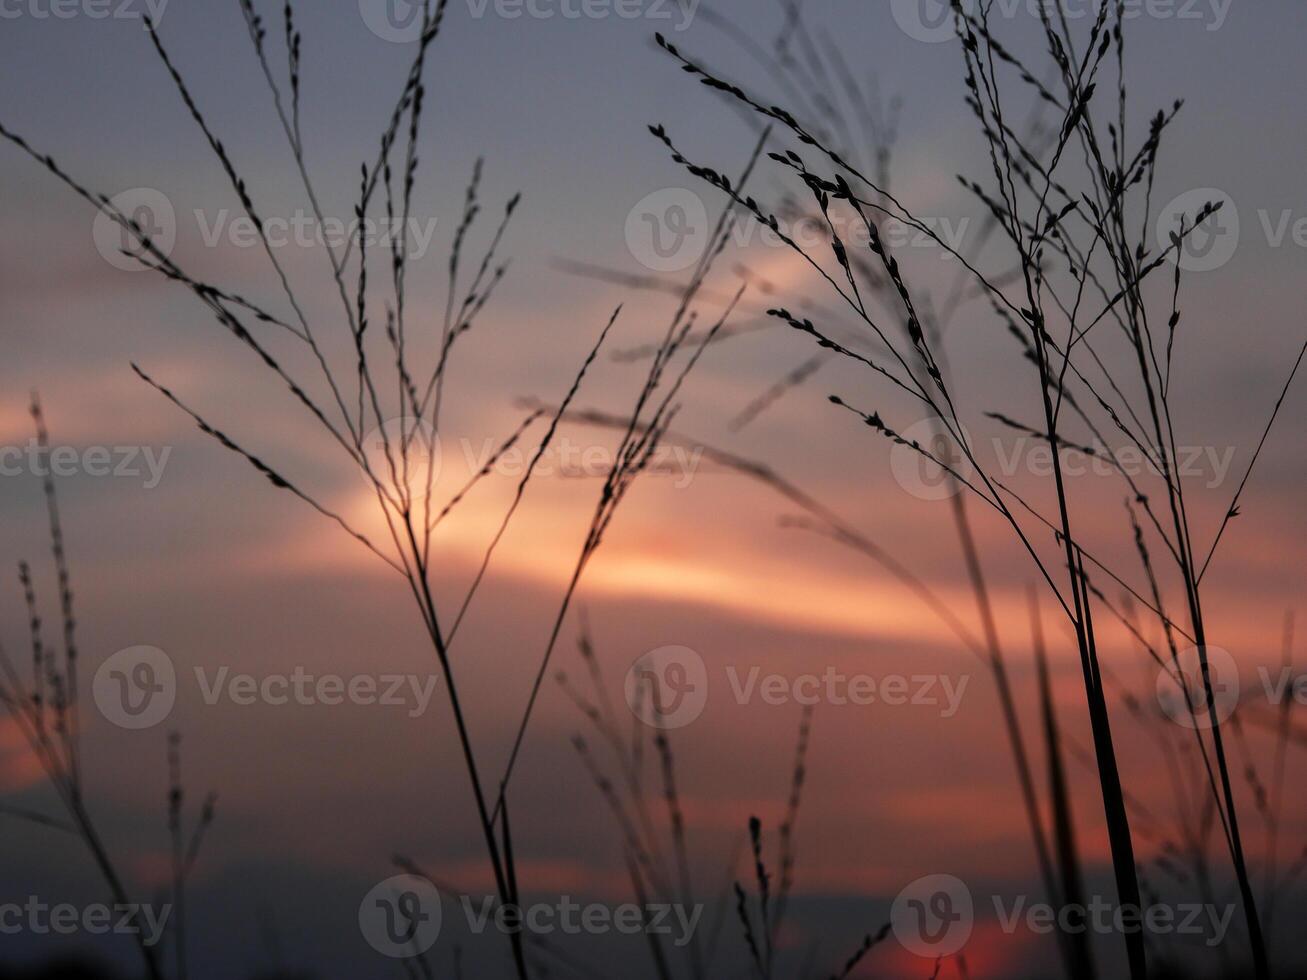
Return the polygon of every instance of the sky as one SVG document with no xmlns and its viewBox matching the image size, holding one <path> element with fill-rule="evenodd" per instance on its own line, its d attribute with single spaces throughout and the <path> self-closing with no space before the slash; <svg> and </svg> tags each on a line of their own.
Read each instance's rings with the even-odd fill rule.
<svg viewBox="0 0 1307 980">
<path fill-rule="evenodd" d="M 385 974 L 356 923 L 358 903 L 401 853 L 469 891 L 491 887 L 444 686 L 404 583 L 357 543 L 217 445 L 131 371 L 132 362 L 371 535 L 381 530 L 365 484 L 285 392 L 183 289 L 147 272 L 124 270 L 92 207 L 7 143 L 0 147 L 0 381 L 0 524 L 6 561 L 31 560 L 45 602 L 55 599 L 41 482 L 30 462 L 29 392 L 39 390 L 54 445 L 72 453 L 59 487 L 86 670 L 141 645 L 163 651 L 179 679 L 173 710 L 150 728 L 125 729 L 88 707 L 84 740 L 92 805 L 138 894 L 158 893 L 167 880 L 167 731 L 180 730 L 190 814 L 210 788 L 221 802 L 193 881 L 190 913 L 197 979 L 283 965 L 354 977 Z M 671 733 L 697 881 L 715 891 L 753 814 L 772 836 L 784 817 L 801 717 L 797 678 L 936 678 L 929 696 L 859 706 L 821 681 L 798 829 L 795 899 L 783 946 L 796 966 L 812 943 L 833 963 L 883 922 L 899 889 L 927 874 L 954 874 L 978 897 L 1038 894 L 1037 875 L 991 674 L 909 590 L 864 556 L 781 521 L 796 509 L 772 489 L 715 465 L 705 445 L 764 462 L 906 564 L 973 630 L 980 629 L 947 504 L 908 458 L 827 401 L 832 393 L 905 429 L 924 420 L 911 403 L 856 366 L 830 363 L 742 427 L 739 413 L 814 353 L 810 342 L 775 324 L 709 347 L 679 399 L 678 440 L 631 492 L 585 576 L 552 664 L 584 689 L 576 610 L 585 608 L 608 689 L 624 716 L 623 676 L 648 651 L 689 648 L 707 683 L 701 714 Z M 431 355 L 445 300 L 445 262 L 478 157 L 485 211 L 468 239 L 480 255 L 508 198 L 523 194 L 502 248 L 512 267 L 450 369 L 438 488 L 448 497 L 523 416 L 520 398 L 560 399 L 614 308 L 622 311 L 577 400 L 581 406 L 628 413 L 648 363 L 611 355 L 655 341 L 665 331 L 689 265 L 650 236 L 716 220 L 725 200 L 674 163 L 646 127 L 660 123 L 691 160 L 738 174 L 758 135 L 654 44 L 655 32 L 768 101 L 785 102 L 787 91 L 718 25 L 724 17 L 766 47 L 784 25 L 781 7 L 759 0 L 702 0 L 702 6 L 453 0 L 430 57 L 413 225 L 410 313 L 417 350 Z M 1133 4 L 1128 39 L 1132 142 L 1155 110 L 1186 100 L 1162 153 L 1154 207 L 1224 198 L 1225 232 L 1184 277 L 1173 396 L 1198 536 L 1211 542 L 1303 342 L 1300 275 L 1307 248 L 1298 49 L 1307 10 L 1289 0 Z M 0 0 L 0 122 L 99 192 L 168 205 L 179 264 L 285 311 L 268 258 L 241 233 L 239 202 L 141 30 L 142 0 Z M 471 604 L 453 660 L 484 770 L 501 771 L 615 443 L 610 433 L 565 424 Z M 806 23 L 899 110 L 888 172 L 893 194 L 991 272 L 1004 269 L 1001 250 L 980 241 L 984 215 L 955 175 L 990 176 L 984 144 L 963 99 L 962 58 L 916 3 L 810 0 Z M 279 256 L 338 359 L 350 356 L 321 241 L 294 230 L 309 209 L 236 2 L 156 1 L 160 36 L 265 215 L 287 221 Z M 1259 665 L 1278 665 L 1283 621 L 1304 595 L 1304 391 L 1291 389 L 1204 586 L 1210 632 L 1255 694 Z M 414 45 L 368 0 L 302 6 L 304 142 L 325 214 L 346 219 L 408 69 Z M 527 892 L 629 901 L 619 833 L 569 740 L 589 723 L 553 682 L 546 684 L 514 777 L 515 847 Z M 1031 419 L 1031 379 L 984 303 L 967 303 L 949 329 L 946 350 L 973 436 L 1033 499 L 1052 500 L 1036 446 L 995 424 L 986 410 Z M 1164 828 L 1176 819 L 1159 752 L 1124 694 L 1155 708 L 1156 671 L 1121 627 L 1103 624 L 1126 785 Z M 819 277 L 751 230 L 729 245 L 701 305 L 708 324 L 749 268 L 755 278 L 730 323 L 764 325 L 768 306 L 831 307 Z M 1027 732 L 1038 724 L 1026 602 L 1037 573 L 998 518 L 970 509 Z M 7 822 L 0 867 L 5 893 L 87 903 L 101 893 L 79 845 L 47 828 Z M 437 534 L 439 594 L 460 601 L 521 475 L 509 457 Z M 225 680 L 293 675 L 413 678 L 398 704 L 241 704 Z M 1078 515 L 1131 586 L 1143 590 L 1118 480 L 1088 471 L 1074 478 Z M 973 976 L 1037 973 L 1054 949 L 1047 937 L 1006 935 L 986 913 L 967 950 Z M 1075 639 L 1042 595 L 1058 704 L 1072 744 L 1090 747 Z M 0 721 L 0 795 L 14 806 L 53 812 L 59 806 L 13 724 Z M 1108 844 L 1094 778 L 1074 759 L 1075 809 L 1090 882 L 1111 894 Z M 23 936 L 6 937 L 4 957 L 27 963 L 81 944 L 121 964 L 133 954 L 121 938 Z M 959 265 L 938 247 L 906 235 L 898 250 L 912 282 L 945 297 Z M 1012 51 L 1043 59 L 1038 22 L 1024 3 L 999 2 L 1000 34 Z M 0 592 L 0 642 L 23 650 L 22 592 L 13 574 Z M 895 946 L 869 975 L 927 976 L 931 964 Z M 764 159 L 749 188 L 773 203 L 787 186 L 783 169 Z M 1307 827 L 1290 804 L 1282 854 L 1297 855 Z M 1245 750 L 1266 759 L 1272 744 L 1250 724 Z M 1263 840 L 1251 789 L 1239 784 L 1254 839 Z M 281 13 L 257 4 L 276 37 Z M 1170 830 L 1140 843 L 1154 857 Z M 638 279 L 577 274 L 580 265 Z M 1169 285 L 1151 294 L 1169 315 Z"/>
</svg>

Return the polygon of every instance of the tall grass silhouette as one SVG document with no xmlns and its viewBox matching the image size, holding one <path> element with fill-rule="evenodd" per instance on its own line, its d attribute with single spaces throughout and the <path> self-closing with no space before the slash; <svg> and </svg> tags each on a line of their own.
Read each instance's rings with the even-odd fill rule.
<svg viewBox="0 0 1307 980">
<path fill-rule="evenodd" d="M 992 168 L 992 185 L 958 178 L 989 214 L 1011 256 L 1013 274 L 988 277 L 905 206 L 875 175 L 788 109 L 761 100 L 661 37 L 657 43 L 691 77 L 784 134 L 795 148 L 768 157 L 797 183 L 827 222 L 829 256 L 815 255 L 786 234 L 775 211 L 681 151 L 663 126 L 651 126 L 653 135 L 689 173 L 718 189 L 785 243 L 837 297 L 840 309 L 869 331 L 870 346 L 845 344 L 823 326 L 780 305 L 767 312 L 832 354 L 874 373 L 935 419 L 940 438 L 928 445 L 902 434 L 878 412 L 833 393 L 830 402 L 882 437 L 939 467 L 1008 526 L 1074 632 L 1082 669 L 1097 774 L 1120 903 L 1142 906 L 1135 848 L 1095 632 L 1095 610 L 1130 624 L 1094 581 L 1102 575 L 1160 622 L 1166 641 L 1164 653 L 1133 631 L 1158 666 L 1172 670 L 1192 716 L 1203 710 L 1211 726 L 1193 725 L 1238 889 L 1254 972 L 1263 979 L 1270 973 L 1264 936 L 1248 865 L 1223 726 L 1215 711 L 1201 589 L 1202 579 L 1233 516 L 1302 358 L 1301 351 L 1220 527 L 1206 548 L 1196 545 L 1179 468 L 1171 395 L 1173 357 L 1182 317 L 1180 253 L 1190 235 L 1220 210 L 1215 201 L 1185 218 L 1159 253 L 1150 247 L 1151 198 L 1163 136 L 1180 111 L 1180 101 L 1158 112 L 1132 150 L 1126 129 L 1128 95 L 1123 3 L 1102 4 L 1092 25 L 1078 36 L 1062 10 L 1039 9 L 1049 65 L 1035 69 L 994 36 L 987 5 L 973 12 L 954 2 L 953 13 L 964 61 L 967 102 L 979 125 Z M 998 423 L 1049 444 L 1054 461 L 1055 509 L 1048 515 L 990 469 L 969 440 L 944 355 L 937 316 L 881 237 L 880 222 L 891 217 L 917 230 L 962 264 L 972 289 L 986 300 L 1037 388 L 1034 425 L 989 413 Z M 1157 587 L 1144 594 L 1098 557 L 1101 549 L 1071 516 L 1073 491 L 1059 457 L 1076 426 L 1106 447 L 1105 431 L 1142 454 L 1162 477 L 1160 507 L 1119 463 L 1114 467 L 1130 492 L 1129 514 L 1148 581 L 1156 582 L 1144 536 L 1161 543 L 1184 599 L 1185 626 L 1169 612 Z M 1002 687 L 1001 662 L 979 561 L 960 503 L 954 508 L 991 658 Z M 1046 145 L 1024 138 L 1013 129 L 1015 86 L 1059 118 Z M 1028 787 L 1024 795 L 1050 890 L 1064 902 L 1074 891 L 1065 826 L 1057 831 L 1062 881 L 1054 885 L 1043 831 Z M 1160 328 L 1143 287 L 1150 276 L 1165 276 L 1169 261 L 1174 263 L 1174 282 Z M 1148 973 L 1143 935 L 1124 936 L 1131 977 L 1140 980 Z M 850 215 L 868 240 L 866 256 L 842 240 L 835 215 Z M 1192 691 L 1179 662 L 1183 641 L 1196 647 L 1203 681 Z M 1124 353 L 1113 360 L 1103 334 L 1115 326 L 1124 342 Z M 1019 736 L 1012 741 L 1027 788 L 1029 778 Z M 872 303 L 878 285 L 886 285 L 891 302 Z"/>
<path fill-rule="evenodd" d="M 705 904 L 690 853 L 690 833 L 678 786 L 678 769 L 670 731 L 650 728 L 638 719 L 627 732 L 614 706 L 591 630 L 583 617 L 577 645 L 588 687 L 583 691 L 566 671 L 558 671 L 556 682 L 587 723 L 594 739 L 576 734 L 572 743 L 618 832 L 633 893 L 643 907 L 652 899 L 666 906 L 677 904 L 687 908 Z M 810 705 L 801 714 L 784 815 L 777 830 L 776 871 L 769 870 L 762 821 L 753 816 L 723 865 L 722 880 L 708 906 L 712 915 L 704 936 L 695 931 L 680 958 L 652 931 L 648 936 L 650 967 L 660 980 L 684 976 L 701 980 L 738 969 L 724 948 L 723 931 L 732 924 L 744 942 L 751 975 L 768 980 L 783 976 L 777 954 L 796 877 L 798 823 L 805 785 L 814 711 Z M 867 935 L 836 976 L 842 980 L 889 934 L 888 924 Z M 657 676 L 649 673 L 625 694 L 647 705 L 662 697 Z M 742 857 L 749 868 L 743 879 L 737 878 Z"/>
<path fill-rule="evenodd" d="M 498 547 L 561 423 L 619 318 L 620 308 L 606 319 L 554 413 L 531 411 L 484 466 L 448 500 L 435 494 L 443 404 L 458 347 L 473 330 L 507 271 L 499 251 L 521 198 L 509 197 L 480 257 L 469 256 L 470 238 L 483 211 L 480 162 L 471 178 L 447 263 L 447 292 L 432 360 L 420 364 L 415 332 L 429 322 L 408 300 L 409 255 L 405 238 L 394 238 L 381 256 L 367 256 L 362 234 L 340 246 L 327 241 L 324 249 L 339 307 L 329 323 L 315 321 L 266 234 L 262 207 L 221 138 L 215 133 L 151 19 L 144 19 L 148 38 L 167 75 L 255 229 L 288 311 L 283 313 L 204 279 L 174 261 L 140 222 L 1 124 L 0 134 L 122 227 L 126 254 L 189 291 L 237 343 L 247 348 L 327 437 L 343 464 L 363 474 L 384 524 L 384 536 L 373 537 L 354 525 L 316 493 L 284 476 L 282 467 L 259 457 L 141 366 L 135 372 L 220 445 L 241 458 L 278 489 L 290 493 L 334 524 L 395 573 L 411 595 L 448 692 L 458 740 L 499 902 L 517 906 L 521 897 L 510 838 L 509 783 L 548 667 L 580 579 L 632 485 L 654 458 L 690 372 L 731 311 L 695 334 L 694 294 L 721 248 L 731 219 L 724 213 L 713 246 L 661 338 L 626 415 L 631 419 L 598 494 L 591 520 L 546 638 L 504 773 L 488 782 L 469 726 L 470 707 L 462 698 L 452 646 Z M 423 0 L 420 33 L 405 82 L 380 138 L 376 159 L 363 163 L 355 207 L 359 223 L 376 208 L 408 229 L 420 160 L 421 123 L 427 96 L 423 77 L 447 12 L 447 0 Z M 461 595 L 441 595 L 432 579 L 441 557 L 433 550 L 433 533 L 494 469 L 495 462 L 535 429 L 543 431 L 471 582 Z M 254 54 L 267 85 L 299 179 L 319 226 L 326 224 L 301 127 L 301 98 L 309 66 L 293 4 L 285 4 L 278 46 L 252 0 L 238 0 Z M 526 946 L 519 930 L 509 935 L 516 974 L 524 980 L 530 973 Z M 300 371 L 275 353 L 275 341 L 289 340 L 309 369 Z M 332 358 L 333 342 L 344 337 L 351 356 Z"/>
<path fill-rule="evenodd" d="M 51 447 L 40 401 L 33 395 L 30 410 L 35 430 L 48 520 L 52 560 L 57 579 L 59 641 L 46 639 L 45 623 L 30 564 L 20 560 L 17 572 L 24 599 L 30 646 L 30 670 L 27 678 L 0 642 L 0 699 L 64 809 L 63 819 L 43 811 L 0 804 L 0 816 L 29 823 L 79 840 L 87 850 L 117 909 L 134 908 L 123 869 L 95 818 L 87 790 L 79 668 L 80 662 L 72 578 L 50 459 Z M 187 831 L 184 810 L 185 795 L 181 772 L 180 736 L 174 732 L 168 739 L 167 758 L 169 781 L 167 816 L 172 858 L 169 887 L 165 892 L 175 975 L 180 980 L 187 976 L 188 958 L 185 934 L 185 889 L 215 815 L 216 795 L 208 794 L 192 827 Z M 150 980 L 163 980 L 165 948 L 151 943 L 139 927 L 131 933 Z"/>
</svg>

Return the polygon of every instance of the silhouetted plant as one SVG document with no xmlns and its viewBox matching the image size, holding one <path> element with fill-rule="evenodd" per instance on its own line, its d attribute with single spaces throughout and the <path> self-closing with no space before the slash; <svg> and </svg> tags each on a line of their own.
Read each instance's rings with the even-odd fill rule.
<svg viewBox="0 0 1307 980">
<path fill-rule="evenodd" d="M 479 472 L 448 501 L 435 497 L 435 474 L 444 390 L 457 344 L 472 330 L 507 271 L 498 248 L 521 198 L 512 196 L 469 280 L 464 281 L 466 241 L 482 211 L 480 162 L 473 173 L 449 256 L 446 301 L 432 360 L 420 366 L 413 313 L 406 301 L 410 258 L 403 236 L 391 240 L 381 289 L 370 278 L 364 238 L 324 247 L 340 307 L 331 327 L 313 321 L 266 234 L 259 203 L 169 55 L 154 23 L 146 17 L 147 37 L 257 232 L 290 312 L 284 315 L 186 271 L 160 248 L 147 228 L 1 125 L 0 133 L 123 228 L 126 254 L 189 290 L 235 340 L 253 352 L 269 374 L 287 387 L 294 403 L 314 420 L 351 467 L 361 471 L 375 498 L 388 540 L 373 540 L 315 494 L 284 476 L 281 468 L 255 455 L 137 364 L 133 370 L 223 446 L 244 459 L 275 487 L 292 494 L 348 533 L 401 578 L 418 608 L 446 687 L 499 901 L 516 904 L 516 873 L 509 849 L 507 795 L 510 777 L 574 591 L 630 487 L 653 459 L 688 374 L 731 310 L 701 334 L 692 334 L 695 280 L 659 343 L 629 413 L 632 423 L 621 439 L 547 640 L 505 772 L 495 785 L 487 785 L 478 761 L 450 648 L 501 540 L 573 399 L 617 320 L 619 310 L 609 317 L 552 417 L 532 411 Z M 360 224 L 371 208 L 381 207 L 407 229 L 419 163 L 419 136 L 426 95 L 423 73 L 446 12 L 447 0 L 423 0 L 421 30 L 405 83 L 382 134 L 376 160 L 363 164 L 355 214 Z M 461 598 L 439 596 L 431 577 L 440 560 L 432 551 L 432 532 L 536 422 L 545 429 L 470 586 Z M 267 29 L 252 0 L 238 0 L 252 45 L 316 220 L 325 224 L 299 123 L 305 57 L 293 7 L 286 2 L 283 23 L 284 72 L 276 69 Z M 302 373 L 274 353 L 272 338 L 290 339 L 312 367 Z M 525 979 L 529 970 L 520 933 L 510 936 L 517 974 Z M 333 361 L 327 330 L 346 340 L 352 356 Z M 377 305 L 384 305 L 384 320 L 377 324 Z"/>
<path fill-rule="evenodd" d="M 76 837 L 86 846 L 118 909 L 133 907 L 123 873 L 94 818 L 86 795 L 85 762 L 81 743 L 86 728 L 80 708 L 79 653 L 72 581 L 50 458 L 50 443 L 40 403 L 34 394 L 31 405 L 50 534 L 52 559 L 58 583 L 60 641 L 48 642 L 31 568 L 26 561 L 19 561 L 18 576 L 24 597 L 31 654 L 31 669 L 28 681 L 0 642 L 0 700 L 59 799 L 65 815 L 63 819 L 41 811 L 0 803 L 0 815 Z M 194 826 L 187 832 L 184 817 L 184 790 L 181 779 L 180 736 L 172 734 L 168 744 L 169 789 L 167 811 L 173 858 L 169 896 L 170 920 L 177 980 L 184 980 L 187 970 L 184 919 L 184 887 L 195 866 L 206 834 L 214 818 L 216 797 L 209 793 Z M 163 952 L 139 927 L 131 932 L 151 980 L 163 980 Z M 69 965 L 70 976 L 81 966 Z"/>
<path fill-rule="evenodd" d="M 1206 555 L 1195 549 L 1178 464 L 1170 391 L 1174 346 L 1181 317 L 1179 253 L 1188 237 L 1220 209 L 1214 202 L 1185 218 L 1161 253 L 1153 254 L 1147 236 L 1159 147 L 1181 104 L 1156 113 L 1136 150 L 1127 151 L 1124 4 L 1102 4 L 1086 38 L 1075 38 L 1063 10 L 1039 9 L 1058 93 L 992 34 L 987 5 L 972 13 L 953 3 L 965 66 L 969 106 L 979 122 L 993 170 L 992 189 L 962 176 L 961 183 L 986 209 L 1014 254 L 1015 276 L 986 276 L 822 133 L 781 106 L 765 103 L 659 36 L 658 43 L 691 76 L 785 134 L 798 147 L 768 157 L 800 183 L 828 223 L 832 267 L 784 233 L 776 213 L 711 168 L 688 160 L 661 125 L 650 130 L 688 172 L 725 193 L 796 253 L 875 339 L 871 349 L 844 343 L 811 319 L 778 306 L 768 312 L 827 351 L 878 375 L 929 412 L 953 449 L 950 455 L 903 435 L 880 415 L 832 394 L 830 400 L 878 434 L 936 465 L 1001 517 L 1028 555 L 1076 634 L 1118 891 L 1123 905 L 1141 905 L 1135 853 L 1094 629 L 1094 606 L 1122 618 L 1090 576 L 1105 575 L 1163 624 L 1174 672 L 1192 713 L 1201 702 L 1212 716 L 1210 783 L 1240 893 L 1255 973 L 1268 976 L 1266 949 L 1245 855 L 1222 726 L 1215 716 L 1200 584 L 1247 483 L 1246 474 Z M 978 460 L 954 399 L 935 317 L 921 290 L 911 285 L 879 229 L 886 217 L 905 222 L 958 260 L 1017 346 L 1021 362 L 1032 365 L 1041 422 L 1033 426 L 990 412 L 995 421 L 1048 443 L 1052 450 L 1057 512 L 1048 517 Z M 1072 520 L 1071 493 L 1059 460 L 1062 446 L 1081 444 L 1065 435 L 1067 413 L 1105 447 L 1104 429 L 1141 453 L 1162 476 L 1162 518 L 1132 475 L 1116 465 L 1149 532 L 1164 544 L 1184 593 L 1188 630 L 1167 613 L 1159 591 L 1145 597 L 1102 561 Z M 1049 144 L 1035 147 L 1012 130 L 1008 72 L 1061 119 Z M 1143 284 L 1174 258 L 1175 278 L 1164 332 L 1150 320 Z M 1091 333 L 1103 323 L 1117 326 L 1130 352 L 1121 363 L 1110 365 Z M 1197 646 L 1203 680 L 1200 691 L 1190 692 L 1178 662 L 1177 637 Z M 847 213 L 867 235 L 869 256 L 853 251 L 831 219 L 833 212 Z M 1114 59 L 1117 78 L 1113 111 L 1099 111 L 1093 97 Z M 1141 980 L 1146 974 L 1144 940 L 1135 934 L 1125 936 L 1131 976 Z M 878 312 L 867 302 L 869 285 L 887 284 L 893 301 Z M 1050 532 L 1060 555 L 1046 555 L 1034 536 Z M 983 579 L 971 548 L 968 562 L 978 595 L 983 595 Z M 1078 150 L 1085 174 L 1063 175 Z M 1138 636 L 1159 665 L 1169 662 Z M 1302 359 L 1301 352 L 1285 385 L 1286 393 Z M 870 257 L 876 274 L 868 277 L 862 261 Z M 1283 402 L 1283 392 L 1270 415 L 1273 423 Z M 1195 724 L 1203 758 L 1210 754 Z M 1133 384 L 1143 396 L 1126 396 Z"/>
</svg>

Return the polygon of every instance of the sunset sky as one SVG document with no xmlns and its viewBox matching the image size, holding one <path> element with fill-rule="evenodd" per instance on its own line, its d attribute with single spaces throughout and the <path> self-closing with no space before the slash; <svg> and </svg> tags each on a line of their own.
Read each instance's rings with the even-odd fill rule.
<svg viewBox="0 0 1307 980">
<path fill-rule="evenodd" d="M 132 449 L 131 474 L 58 478 L 86 679 L 114 652 L 143 644 L 166 652 L 181 682 L 167 723 L 129 731 L 84 708 L 89 801 L 140 896 L 167 886 L 166 733 L 180 730 L 190 813 L 211 788 L 220 804 L 191 888 L 196 980 L 286 965 L 340 977 L 398 975 L 358 936 L 357 905 L 399 854 L 470 891 L 492 887 L 442 680 L 426 706 L 207 704 L 196 674 L 438 675 L 406 585 L 358 543 L 215 443 L 131 372 L 132 362 L 369 535 L 383 531 L 368 487 L 276 381 L 181 288 L 154 274 L 117 269 L 96 247 L 94 209 L 8 143 L 0 143 L 0 381 L 0 448 L 30 445 L 29 391 L 39 390 L 54 447 Z M 773 838 L 785 812 L 802 707 L 735 694 L 750 676 L 933 676 L 958 704 L 818 704 L 797 835 L 796 893 L 783 944 L 796 969 L 815 941 L 821 969 L 850 954 L 909 880 L 941 872 L 965 879 L 983 910 L 966 954 L 973 978 L 1033 975 L 1056 954 L 1052 938 L 1002 934 L 988 897 L 1040 892 L 992 675 L 907 588 L 866 557 L 781 520 L 799 513 L 783 496 L 702 456 L 705 445 L 767 464 L 911 568 L 975 633 L 981 632 L 947 501 L 928 499 L 888 442 L 827 400 L 831 393 L 903 430 L 924 420 L 918 408 L 857 365 L 830 363 L 742 428 L 731 420 L 816 351 L 810 340 L 774 322 L 708 348 L 679 398 L 675 447 L 633 489 L 585 576 L 552 664 L 588 691 L 575 637 L 582 607 L 624 724 L 623 677 L 639 656 L 663 646 L 689 647 L 705 664 L 708 698 L 701 717 L 670 734 L 698 886 L 714 895 L 753 814 Z M 631 213 L 644 200 L 699 203 L 713 221 L 726 201 L 671 160 L 646 127 L 659 123 L 692 160 L 738 175 L 758 134 L 653 44 L 655 30 L 771 104 L 787 94 L 706 12 L 729 19 L 766 47 L 784 23 L 779 3 L 707 0 L 692 12 L 643 3 L 641 17 L 508 17 L 497 1 L 453 0 L 430 59 L 414 218 L 431 244 L 410 270 L 409 329 L 429 359 L 444 311 L 446 262 L 475 160 L 484 156 L 483 213 L 469 240 L 479 257 L 509 196 L 524 194 L 503 244 L 508 276 L 457 353 L 447 388 L 437 497 L 448 499 L 523 416 L 520 398 L 558 402 L 615 307 L 623 309 L 576 402 L 581 407 L 628 413 L 649 365 L 608 355 L 661 339 L 689 271 L 651 269 Z M 1292 0 L 1223 3 L 1157 4 L 1129 24 L 1132 147 L 1157 109 L 1186 101 L 1163 146 L 1153 210 L 1193 190 L 1225 197 L 1240 234 L 1228 262 L 1184 277 L 1172 392 L 1198 551 L 1205 556 L 1304 339 L 1301 274 L 1307 254 L 1301 55 L 1307 9 Z M 196 274 L 283 311 L 287 306 L 265 254 L 229 232 L 240 205 L 135 18 L 55 17 L 44 0 L 0 1 L 0 122 L 99 192 L 152 188 L 175 210 L 175 260 Z M 568 456 L 534 478 L 459 634 L 452 657 L 488 781 L 497 782 L 616 441 L 612 433 L 570 423 L 559 432 Z M 992 178 L 985 146 L 966 106 L 959 46 L 914 38 L 903 4 L 810 0 L 807 24 L 902 108 L 889 171 L 895 197 L 972 247 L 985 216 L 955 177 Z M 1284 618 L 1304 597 L 1307 392 L 1298 379 L 1203 584 L 1210 640 L 1231 653 L 1254 702 L 1260 665 L 1279 665 Z M 569 740 L 588 724 L 551 678 L 533 719 L 511 794 L 519 875 L 527 893 L 629 900 L 619 833 Z M 367 0 L 299 8 L 304 41 L 303 122 L 308 159 L 327 214 L 347 218 L 414 50 L 370 30 Z M 235 0 L 170 0 L 159 34 L 266 215 L 292 219 L 308 207 Z M 1052 514 L 1052 486 L 1033 445 L 984 416 L 1037 417 L 1038 384 L 984 301 L 964 305 L 947 333 L 948 366 L 982 455 Z M 1155 739 L 1125 705 L 1127 691 L 1160 726 L 1155 666 L 1105 613 L 1100 627 L 1125 785 L 1153 817 L 1137 826 L 1141 865 L 1158 853 L 1176 817 Z M 1045 589 L 1040 599 L 1067 740 L 1082 856 L 1095 888 L 1112 894 L 1110 859 L 1073 632 Z M 1037 772 L 1044 772 L 1026 599 L 1038 572 L 994 513 L 973 502 L 970 510 Z M 0 894 L 95 901 L 100 880 L 75 839 L 0 816 Z M 768 307 L 832 303 L 819 276 L 752 234 L 720 258 L 699 312 L 711 324 L 748 269 L 772 285 L 747 289 L 730 323 L 765 325 Z M 457 608 L 520 477 L 511 459 L 437 531 L 435 577 L 445 608 Z M 21 461 L 0 476 L 0 553 L 33 562 L 53 636 L 56 594 L 40 479 Z M 1142 592 L 1121 480 L 1089 472 L 1072 478 L 1078 521 L 1104 561 Z M 352 354 L 321 244 L 290 243 L 278 253 L 347 372 Z M 0 715 L 0 803 L 54 813 L 59 805 L 14 724 Z M 909 281 L 943 303 L 960 263 L 910 240 L 898 253 Z M 25 665 L 25 613 L 14 573 L 0 593 L 0 641 Z M 999 23 L 1008 47 L 1044 65 L 1042 33 L 1023 3 Z M 933 964 L 889 943 L 866 976 L 928 977 Z M 41 961 L 69 941 L 5 936 L 0 965 Z M 1302 853 L 1307 822 L 1292 790 L 1280 839 L 1283 863 Z M 748 189 L 773 204 L 795 181 L 764 158 Z M 1243 777 L 1237 782 L 1257 870 L 1265 831 Z M 1231 765 L 1270 758 L 1272 743 L 1251 723 Z M 130 965 L 133 949 L 120 938 L 87 944 L 107 960 Z M 995 239 L 976 261 L 993 274 L 1011 265 Z M 1170 267 L 1149 295 L 1170 315 Z M 1289 911 L 1271 943 L 1287 961 Z M 577 263 L 640 279 L 576 275 Z M 1289 752 L 1290 786 L 1301 785 L 1302 755 Z"/>
</svg>

